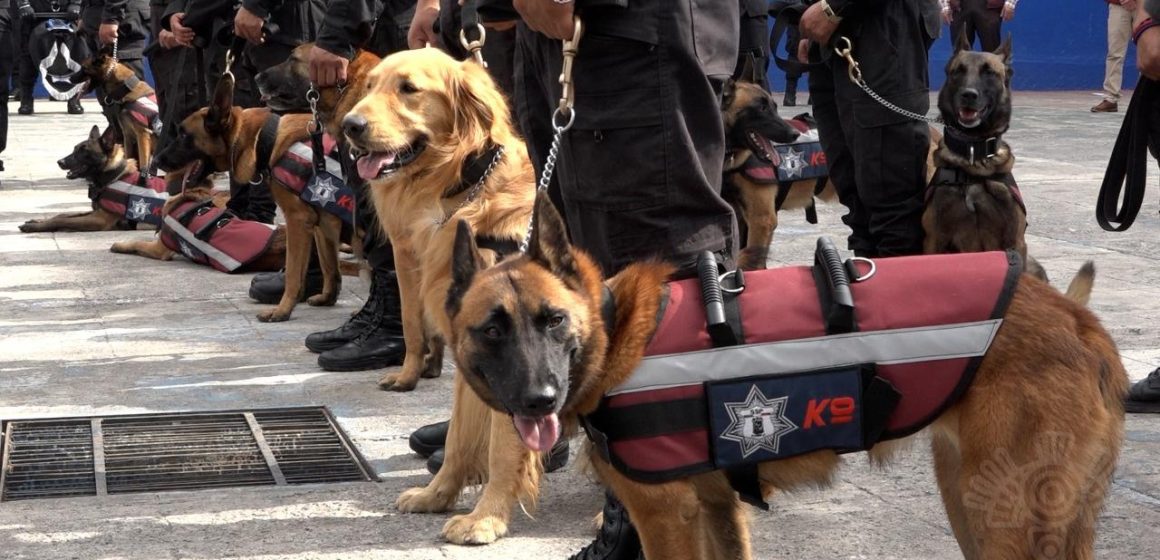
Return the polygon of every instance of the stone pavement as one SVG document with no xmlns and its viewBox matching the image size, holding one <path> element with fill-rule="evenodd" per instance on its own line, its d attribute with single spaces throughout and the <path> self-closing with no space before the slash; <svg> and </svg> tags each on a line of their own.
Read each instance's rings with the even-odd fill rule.
<svg viewBox="0 0 1160 560">
<path fill-rule="evenodd" d="M 306 333 L 335 326 L 360 305 L 367 286 L 348 277 L 337 308 L 298 307 L 289 323 L 259 324 L 253 316 L 261 307 L 245 298 L 249 277 L 224 275 L 180 260 L 161 262 L 107 252 L 113 240 L 151 237 L 151 231 L 22 235 L 15 227 L 27 219 L 87 209 L 84 185 L 66 180 L 54 164 L 102 118 L 91 103 L 85 116 L 66 116 L 63 103 L 39 103 L 36 118 L 13 116 L 0 191 L 0 418 L 36 417 L 307 405 L 328 405 L 382 478 L 382 482 L 219 490 L 0 503 L 0 557 L 4 559 L 297 559 L 562 558 L 592 538 L 591 518 L 601 505 L 600 489 L 575 465 L 547 477 L 538 511 L 532 517 L 516 512 L 509 537 L 487 547 L 467 548 L 441 543 L 437 533 L 448 515 L 400 515 L 392 506 L 399 492 L 429 480 L 422 461 L 408 451 L 405 438 L 413 428 L 448 416 L 451 375 L 425 381 L 411 394 L 383 393 L 374 384 L 382 372 L 326 373 L 301 343 Z M 1099 270 L 1091 306 L 1114 336 L 1134 379 L 1160 365 L 1160 228 L 1154 177 L 1140 221 L 1127 233 L 1105 233 L 1094 223 L 1092 205 L 1121 115 L 1093 115 L 1086 110 L 1097 99 L 1086 93 L 1018 93 L 1010 140 L 1019 158 L 1016 173 L 1030 209 L 1029 246 L 1061 286 L 1085 260 L 1094 259 Z M 841 558 L 938 559 L 957 557 L 957 549 L 942 510 L 922 440 L 890 470 L 870 469 L 861 455 L 848 456 L 834 488 L 780 497 L 769 513 L 753 510 L 755 551 L 761 559 Z M 1098 539 L 1099 558 L 1159 558 L 1160 549 L 1160 416 L 1129 416 L 1127 438 Z M 817 235 L 844 236 L 837 207 L 822 207 L 819 226 L 809 226 L 799 214 L 783 214 L 772 254 L 775 264 L 807 264 Z M 475 502 L 471 493 L 458 504 L 462 512 Z M 1044 386 L 1043 391 L 1067 391 L 1068 387 Z"/>
</svg>

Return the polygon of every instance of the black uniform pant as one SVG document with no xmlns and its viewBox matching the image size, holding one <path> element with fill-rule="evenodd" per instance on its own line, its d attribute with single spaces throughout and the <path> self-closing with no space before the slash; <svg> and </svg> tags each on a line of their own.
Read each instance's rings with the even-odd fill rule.
<svg viewBox="0 0 1160 560">
<path fill-rule="evenodd" d="M 600 23 L 594 21 L 582 40 L 573 75 L 576 85 L 575 122 L 564 135 L 553 183 L 553 199 L 567 221 L 573 243 L 590 253 L 608 275 L 633 262 L 658 257 L 672 261 L 684 271 L 693 270 L 699 252 L 715 251 L 730 267 L 737 248 L 736 223 L 732 209 L 720 196 L 725 137 L 720 113 L 719 86 L 737 63 L 736 31 L 739 19 L 735 2 L 721 2 L 710 8 L 714 14 L 698 14 L 694 35 L 692 7 L 667 0 L 654 5 L 652 16 L 638 20 L 656 27 L 637 27 L 645 41 L 598 33 Z M 561 94 L 558 79 L 561 68 L 560 42 L 548 39 L 520 24 L 517 36 L 516 67 L 516 109 L 538 175 L 542 172 L 552 137 L 551 115 Z M 732 47 L 702 41 L 732 37 Z"/>
<path fill-rule="evenodd" d="M 849 210 L 842 221 L 850 227 L 849 248 L 859 255 L 870 257 L 921 253 L 923 237 L 922 218 L 929 129 L 926 123 L 913 120 L 886 109 L 849 80 L 845 60 L 833 56 L 826 67 L 810 72 L 809 84 L 821 141 L 840 202 Z M 923 115 L 929 110 L 927 53 L 934 35 L 924 23 L 919 11 L 919 0 L 890 2 L 879 12 L 865 16 L 859 28 L 850 33 L 855 56 L 870 87 L 895 104 Z"/>
<path fill-rule="evenodd" d="M 13 15 L 8 8 L 0 8 L 0 154 L 6 149 L 8 130 L 8 114 L 9 76 L 11 75 L 16 57 L 16 49 L 14 40 Z"/>
<path fill-rule="evenodd" d="M 951 36 L 952 46 L 958 44 L 960 34 L 966 33 L 966 38 L 969 44 L 973 45 L 977 37 L 983 51 L 994 51 L 998 49 L 1001 43 L 1001 27 L 1002 23 L 1001 10 L 987 8 L 987 0 L 960 0 L 960 10 L 956 12 L 951 24 Z"/>
</svg>

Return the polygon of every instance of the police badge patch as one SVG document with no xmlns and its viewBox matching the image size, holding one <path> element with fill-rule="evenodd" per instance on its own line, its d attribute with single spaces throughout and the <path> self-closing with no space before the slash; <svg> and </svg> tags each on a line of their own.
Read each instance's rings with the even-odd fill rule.
<svg viewBox="0 0 1160 560">
<path fill-rule="evenodd" d="M 863 374 L 860 366 L 833 371 L 757 377 L 706 384 L 715 463 L 719 469 L 786 458 L 820 449 L 862 449 L 864 440 L 862 412 Z"/>
<path fill-rule="evenodd" d="M 299 195 L 304 201 L 313 206 L 320 208 L 337 216 L 348 225 L 353 224 L 354 215 L 355 193 L 343 180 L 329 171 L 316 169 L 314 174 L 309 180 Z"/>
</svg>

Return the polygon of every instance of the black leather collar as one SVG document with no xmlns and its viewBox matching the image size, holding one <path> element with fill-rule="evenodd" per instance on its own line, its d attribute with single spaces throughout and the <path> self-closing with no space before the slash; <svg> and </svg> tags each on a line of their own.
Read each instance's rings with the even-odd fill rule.
<svg viewBox="0 0 1160 560">
<path fill-rule="evenodd" d="M 442 198 L 450 198 L 458 195 L 468 190 L 481 180 L 486 173 L 497 153 L 502 149 L 500 145 L 490 144 L 487 149 L 466 159 L 462 170 L 460 182 L 448 187 L 442 194 Z"/>
<path fill-rule="evenodd" d="M 951 152 L 969 161 L 972 165 L 977 161 L 981 161 L 995 157 L 1001 145 L 1001 135 L 980 139 L 968 135 L 952 127 L 944 127 L 944 143 Z"/>
</svg>

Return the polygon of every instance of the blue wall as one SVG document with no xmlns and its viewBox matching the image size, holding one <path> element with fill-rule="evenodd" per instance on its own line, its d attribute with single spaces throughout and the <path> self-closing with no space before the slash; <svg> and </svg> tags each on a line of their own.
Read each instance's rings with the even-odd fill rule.
<svg viewBox="0 0 1160 560">
<path fill-rule="evenodd" d="M 1107 5 L 1104 0 L 1021 0 L 1014 20 L 1003 24 L 1004 35 L 1010 32 L 1013 38 L 1015 75 L 1013 81 L 1013 88 L 1025 90 L 1083 90 L 1098 91 L 1102 89 L 1106 53 Z M 940 88 L 944 77 L 943 69 L 951 51 L 948 29 L 944 24 L 943 35 L 936 42 L 930 53 L 932 88 Z M 1124 87 L 1131 88 L 1137 80 L 1134 46 L 1130 46 L 1125 64 Z M 784 88 L 784 76 L 776 67 L 772 67 L 770 79 L 776 92 Z"/>
</svg>

